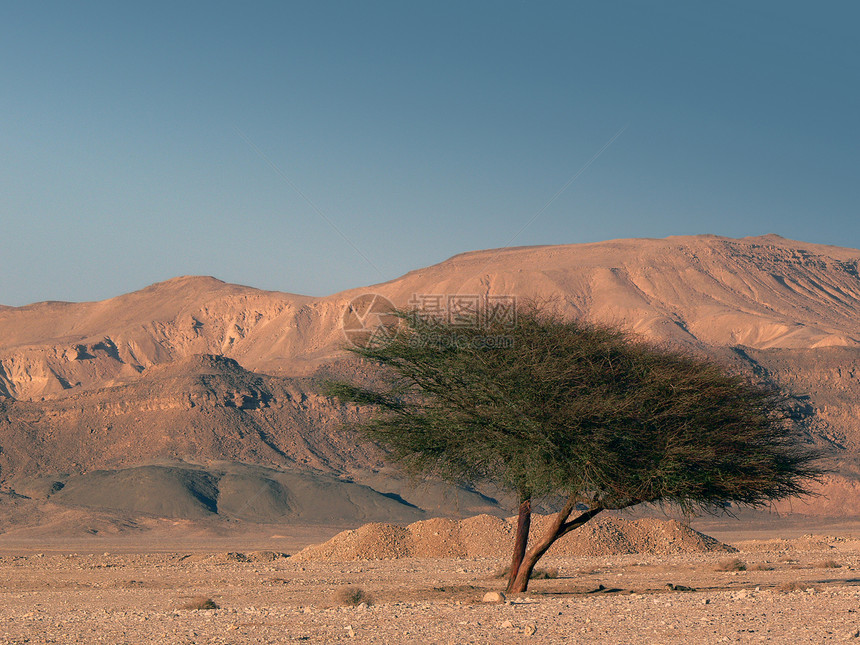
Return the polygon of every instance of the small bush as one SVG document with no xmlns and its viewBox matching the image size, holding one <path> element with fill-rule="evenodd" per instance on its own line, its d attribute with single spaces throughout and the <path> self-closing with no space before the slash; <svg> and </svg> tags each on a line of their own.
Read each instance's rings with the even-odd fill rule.
<svg viewBox="0 0 860 645">
<path fill-rule="evenodd" d="M 769 564 L 765 563 L 756 563 L 749 566 L 748 569 L 752 571 L 771 571 L 775 569 L 775 567 Z"/>
<path fill-rule="evenodd" d="M 367 605 L 372 604 L 372 597 L 362 587 L 352 586 L 345 586 L 338 589 L 336 593 L 336 598 L 339 603 L 346 606 L 357 606 L 363 603 Z"/>
<path fill-rule="evenodd" d="M 555 568 L 542 569 L 536 568 L 531 571 L 530 579 L 534 580 L 551 579 L 559 578 L 559 570 Z M 491 576 L 496 579 L 505 579 L 509 577 L 510 573 L 510 566 L 496 570 Z"/>
<path fill-rule="evenodd" d="M 826 560 L 818 562 L 813 564 L 813 568 L 823 568 L 830 569 L 841 568 L 841 565 L 837 562 L 833 560 Z"/>
<path fill-rule="evenodd" d="M 549 568 L 545 569 L 534 569 L 530 575 L 530 579 L 555 579 L 559 577 L 559 570 L 556 568 Z"/>
<path fill-rule="evenodd" d="M 803 582 L 792 581 L 781 584 L 777 588 L 778 591 L 789 593 L 791 592 L 804 591 L 810 588 L 815 588 L 811 585 Z"/>
<path fill-rule="evenodd" d="M 203 596 L 198 596 L 191 599 L 181 607 L 182 609 L 191 610 L 199 610 L 218 609 L 219 607 L 213 599 Z"/>
<path fill-rule="evenodd" d="M 720 561 L 715 567 L 715 571 L 724 572 L 738 572 L 747 570 L 747 565 L 740 559 L 735 558 Z"/>
</svg>

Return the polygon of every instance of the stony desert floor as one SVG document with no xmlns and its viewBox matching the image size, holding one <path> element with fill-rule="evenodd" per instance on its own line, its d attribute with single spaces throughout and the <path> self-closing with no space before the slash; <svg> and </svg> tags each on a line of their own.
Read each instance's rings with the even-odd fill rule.
<svg viewBox="0 0 860 645">
<path fill-rule="evenodd" d="M 533 580 L 530 592 L 498 604 L 482 603 L 484 593 L 504 587 L 495 574 L 505 562 L 494 559 L 408 559 L 377 561 L 303 562 L 269 550 L 237 552 L 216 551 L 199 542 L 185 549 L 136 543 L 137 553 L 125 547 L 95 552 L 106 543 L 82 542 L 78 552 L 65 552 L 50 543 L 44 553 L 0 543 L 0 643 L 337 643 L 681 643 L 761 642 L 782 643 L 860 642 L 860 535 L 739 541 L 737 554 L 622 555 L 607 557 L 545 558 L 541 567 L 557 570 L 557 578 Z M 370 602 L 346 606 L 341 597 L 346 586 L 358 586 L 371 596 Z M 210 598 L 218 609 L 187 608 Z"/>
</svg>

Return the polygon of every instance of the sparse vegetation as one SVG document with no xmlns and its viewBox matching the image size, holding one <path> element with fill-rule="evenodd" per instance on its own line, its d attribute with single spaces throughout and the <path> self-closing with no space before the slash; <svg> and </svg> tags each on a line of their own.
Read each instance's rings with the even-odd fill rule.
<svg viewBox="0 0 860 645">
<path fill-rule="evenodd" d="M 792 592 L 804 591 L 810 588 L 814 588 L 811 584 L 795 581 L 791 581 L 780 584 L 777 588 L 778 591 L 789 593 Z"/>
<path fill-rule="evenodd" d="M 335 595 L 337 601 L 342 605 L 355 607 L 363 603 L 367 605 L 372 604 L 372 597 L 366 590 L 358 586 L 349 585 L 338 588 Z"/>
<path fill-rule="evenodd" d="M 835 561 L 836 560 L 828 559 L 814 563 L 812 564 L 813 568 L 821 568 L 830 569 L 841 568 L 842 565 Z"/>
<path fill-rule="evenodd" d="M 182 609 L 191 610 L 201 610 L 218 609 L 219 605 L 211 598 L 204 596 L 197 596 L 192 598 L 182 606 Z"/>
<path fill-rule="evenodd" d="M 751 571 L 771 571 L 775 569 L 774 566 L 767 563 L 754 563 L 746 568 Z"/>
<path fill-rule="evenodd" d="M 715 571 L 722 572 L 739 572 L 748 570 L 745 562 L 737 558 L 721 560 L 714 568 Z"/>
<path fill-rule="evenodd" d="M 555 579 L 559 577 L 559 568 L 548 568 L 544 569 L 536 568 L 532 571 L 530 579 L 534 580 Z M 493 573 L 493 578 L 500 579 L 508 578 L 510 574 L 510 567 L 504 567 Z"/>
<path fill-rule="evenodd" d="M 530 578 L 533 579 L 555 579 L 559 577 L 559 570 L 556 568 L 551 568 L 543 569 L 535 568 L 532 572 Z"/>
</svg>

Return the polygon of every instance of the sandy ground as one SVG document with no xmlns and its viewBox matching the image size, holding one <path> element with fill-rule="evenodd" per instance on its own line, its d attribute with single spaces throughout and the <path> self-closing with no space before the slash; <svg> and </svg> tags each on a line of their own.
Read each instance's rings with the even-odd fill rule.
<svg viewBox="0 0 860 645">
<path fill-rule="evenodd" d="M 530 592 L 499 605 L 480 602 L 485 592 L 502 588 L 504 583 L 492 575 L 505 563 L 489 559 L 414 559 L 354 562 L 299 562 L 270 551 L 221 552 L 224 543 L 197 541 L 174 550 L 164 548 L 178 545 L 163 541 L 148 546 L 138 539 L 136 553 L 129 542 L 83 541 L 76 545 L 90 550 L 69 553 L 48 542 L 44 552 L 0 542 L 0 643 L 395 643 L 682 643 L 758 642 L 789 643 L 860 642 L 860 532 L 852 535 L 739 542 L 741 553 L 662 556 L 638 555 L 547 559 L 540 566 L 558 569 L 558 578 L 533 581 Z M 370 605 L 344 606 L 337 596 L 346 585 L 360 586 L 373 597 Z M 214 600 L 219 609 L 184 609 L 196 596 Z M 736 557 L 746 565 L 746 571 L 717 571 L 721 564 Z M 263 547 L 263 538 L 245 544 Z M 291 543 L 279 537 L 268 545 Z"/>
</svg>

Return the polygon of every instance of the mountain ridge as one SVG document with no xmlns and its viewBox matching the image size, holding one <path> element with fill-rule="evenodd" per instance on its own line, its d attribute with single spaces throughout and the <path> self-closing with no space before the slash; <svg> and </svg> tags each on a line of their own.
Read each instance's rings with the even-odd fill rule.
<svg viewBox="0 0 860 645">
<path fill-rule="evenodd" d="M 629 239 L 579 245 L 551 245 L 470 252 L 406 274 L 390 281 L 318 298 L 230 284 L 208 276 L 182 276 L 104 301 L 80 303 L 42 303 L 0 310 L 0 387 L 6 396 L 27 399 L 64 395 L 68 390 L 124 382 L 151 366 L 194 353 L 222 354 L 234 358 L 249 369 L 283 375 L 306 375 L 338 356 L 345 341 L 338 321 L 350 299 L 364 293 L 379 293 L 404 308 L 416 294 L 470 295 L 509 294 L 521 297 L 560 298 L 566 313 L 628 328 L 651 340 L 695 347 L 744 345 L 760 349 L 860 345 L 860 286 L 858 250 L 791 241 L 774 235 L 737 239 L 714 236 L 679 236 L 662 239 Z"/>
<path fill-rule="evenodd" d="M 318 298 L 231 284 L 210 276 L 179 276 L 109 300 L 81 303 L 36 303 L 17 308 L 0 308 L 0 482 L 45 473 L 83 473 L 95 469 L 127 469 L 162 459 L 228 461 L 278 469 L 304 468 L 337 476 L 353 473 L 366 477 L 383 466 L 382 453 L 340 433 L 339 426 L 356 418 L 357 411 L 316 395 L 316 379 L 327 374 L 361 376 L 363 367 L 345 359 L 341 318 L 351 299 L 375 292 L 404 307 L 421 295 L 468 295 L 480 299 L 493 295 L 554 300 L 565 314 L 621 326 L 655 343 L 690 349 L 759 373 L 769 381 L 800 394 L 797 423 L 809 441 L 824 447 L 841 477 L 856 481 L 860 471 L 860 250 L 799 242 L 772 235 L 735 239 L 711 235 L 617 240 L 579 245 L 547 245 L 467 252 L 391 280 Z M 848 483 L 833 498 L 847 501 L 857 485 Z"/>
</svg>

